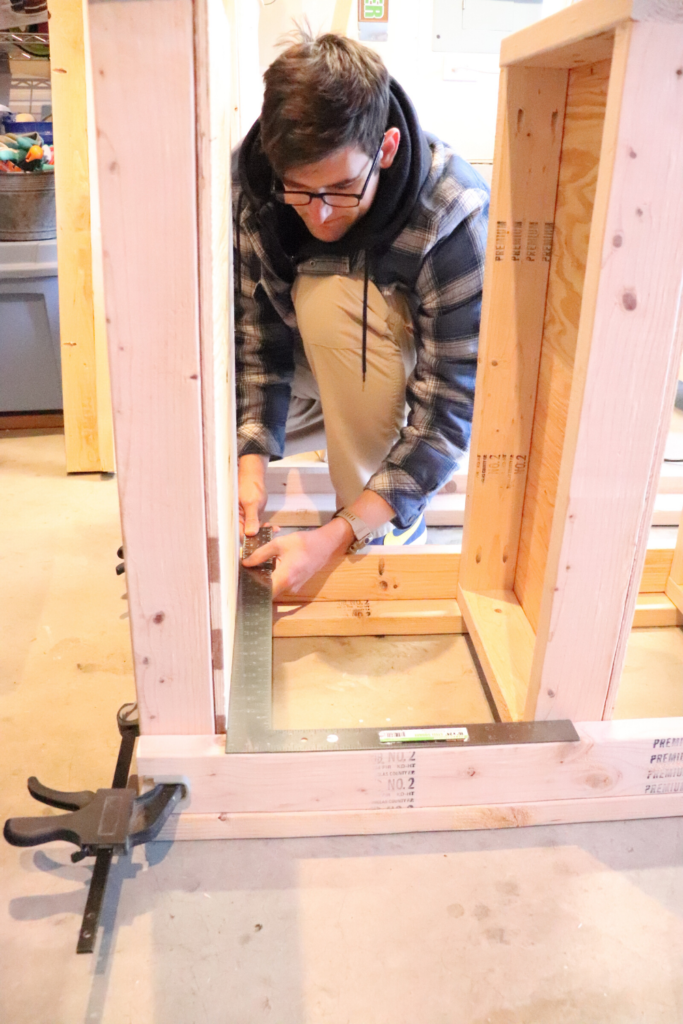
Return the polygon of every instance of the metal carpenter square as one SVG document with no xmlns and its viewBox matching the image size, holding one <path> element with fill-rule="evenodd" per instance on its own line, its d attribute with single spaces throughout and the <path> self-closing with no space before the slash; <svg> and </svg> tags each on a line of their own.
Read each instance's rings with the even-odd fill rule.
<svg viewBox="0 0 683 1024">
<path fill-rule="evenodd" d="M 272 573 L 273 561 L 269 560 L 258 567 L 250 568 L 240 565 L 235 645 L 229 709 L 227 751 L 248 744 L 251 735 L 271 728 L 272 653 Z M 256 537 L 244 537 L 242 558 L 246 558 L 255 550 L 272 539 L 272 528 L 263 526 Z"/>
</svg>

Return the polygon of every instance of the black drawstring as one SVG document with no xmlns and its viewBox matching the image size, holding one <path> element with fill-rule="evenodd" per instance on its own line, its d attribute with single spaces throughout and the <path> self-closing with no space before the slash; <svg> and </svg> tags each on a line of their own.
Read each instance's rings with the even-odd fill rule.
<svg viewBox="0 0 683 1024">
<path fill-rule="evenodd" d="M 237 236 L 236 276 L 237 278 L 237 294 L 242 295 L 241 281 L 242 275 L 241 231 L 241 216 L 244 194 L 240 188 L 238 197 L 236 222 L 235 229 Z"/>
<path fill-rule="evenodd" d="M 363 386 L 365 386 L 367 366 L 367 320 L 368 298 L 369 276 L 370 270 L 369 265 L 370 261 L 369 254 L 366 250 L 365 256 L 364 273 L 363 308 L 362 327 L 362 376 Z"/>
</svg>

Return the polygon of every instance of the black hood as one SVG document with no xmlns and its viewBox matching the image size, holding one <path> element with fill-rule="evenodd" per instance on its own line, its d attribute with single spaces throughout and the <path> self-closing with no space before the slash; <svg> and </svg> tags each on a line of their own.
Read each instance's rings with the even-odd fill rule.
<svg viewBox="0 0 683 1024">
<path fill-rule="evenodd" d="M 397 127 L 402 136 L 394 162 L 390 168 L 381 171 L 377 194 L 369 211 L 339 241 L 328 243 L 317 240 L 310 234 L 301 218 L 293 209 L 274 202 L 271 197 L 274 174 L 261 146 L 260 121 L 256 122 L 247 134 L 240 148 L 238 168 L 241 187 L 252 208 L 256 211 L 274 269 L 286 279 L 292 276 L 291 263 L 323 253 L 331 255 L 351 256 L 360 251 L 381 251 L 390 245 L 408 221 L 431 166 L 431 152 L 413 105 L 399 84 L 392 78 L 389 115 L 386 128 Z M 289 265 L 289 273 L 284 273 L 284 261 Z"/>
</svg>

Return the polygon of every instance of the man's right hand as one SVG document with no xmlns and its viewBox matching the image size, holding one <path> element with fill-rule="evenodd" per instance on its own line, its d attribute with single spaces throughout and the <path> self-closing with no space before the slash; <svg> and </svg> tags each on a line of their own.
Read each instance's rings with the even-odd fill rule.
<svg viewBox="0 0 683 1024">
<path fill-rule="evenodd" d="M 240 537 L 241 541 L 245 536 L 254 536 L 258 533 L 261 523 L 261 517 L 267 501 L 267 492 L 265 484 L 266 469 L 269 461 L 268 457 L 256 454 L 248 454 L 241 457 L 238 464 L 238 480 Z"/>
</svg>

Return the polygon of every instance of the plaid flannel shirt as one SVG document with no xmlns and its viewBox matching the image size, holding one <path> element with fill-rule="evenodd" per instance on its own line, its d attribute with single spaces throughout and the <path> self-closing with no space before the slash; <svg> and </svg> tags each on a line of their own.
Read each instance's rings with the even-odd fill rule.
<svg viewBox="0 0 683 1024">
<path fill-rule="evenodd" d="M 408 223 L 385 252 L 371 255 L 371 278 L 385 296 L 397 288 L 407 297 L 414 325 L 417 364 L 407 383 L 408 420 L 399 438 L 367 486 L 384 497 L 396 512 L 394 524 L 405 529 L 425 508 L 430 496 L 448 480 L 470 441 L 488 217 L 488 188 L 480 176 L 441 141 L 428 135 L 432 158 L 431 168 Z M 240 222 L 235 224 L 235 312 L 238 454 L 256 453 L 282 458 L 291 385 L 294 371 L 293 344 L 298 329 L 291 294 L 291 284 L 279 276 L 265 248 L 256 213 L 241 196 L 238 176 L 233 174 L 234 206 Z M 349 275 L 363 268 L 364 253 L 354 257 L 322 257 L 299 264 L 296 272 Z"/>
</svg>

